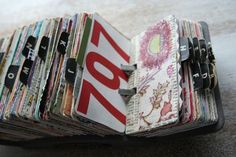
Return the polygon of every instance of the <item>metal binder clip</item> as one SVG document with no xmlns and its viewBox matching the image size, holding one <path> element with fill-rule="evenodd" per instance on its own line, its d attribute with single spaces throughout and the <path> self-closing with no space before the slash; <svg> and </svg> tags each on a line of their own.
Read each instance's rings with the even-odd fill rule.
<svg viewBox="0 0 236 157">
<path fill-rule="evenodd" d="M 125 72 L 127 76 L 130 76 L 134 70 L 135 71 L 137 69 L 137 65 L 136 64 L 132 65 L 122 65 L 121 63 L 121 70 Z"/>
<path fill-rule="evenodd" d="M 136 94 L 136 88 L 131 88 L 133 89 L 119 89 L 118 92 L 123 98 L 125 101 L 126 102 L 128 102 L 131 97 Z"/>
<path fill-rule="evenodd" d="M 119 89 L 118 92 L 121 96 L 132 96 L 136 94 L 136 88 L 131 88 L 133 89 Z"/>
</svg>

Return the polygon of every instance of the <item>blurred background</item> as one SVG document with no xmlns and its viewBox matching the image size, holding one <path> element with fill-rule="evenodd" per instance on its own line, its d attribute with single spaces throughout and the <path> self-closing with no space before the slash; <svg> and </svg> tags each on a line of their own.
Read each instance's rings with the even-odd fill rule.
<svg viewBox="0 0 236 157">
<path fill-rule="evenodd" d="M 8 36 L 18 27 L 24 26 L 39 20 L 60 16 L 72 15 L 84 11 L 93 12 L 97 12 L 121 32 L 125 35 L 130 38 L 144 30 L 148 26 L 153 24 L 168 15 L 172 14 L 179 18 L 185 18 L 193 20 L 197 20 L 206 21 L 209 25 L 212 38 L 213 49 L 216 55 L 217 67 L 224 111 L 225 115 L 225 124 L 223 129 L 216 133 L 192 137 L 188 137 L 171 140 L 160 141 L 151 145 L 145 145 L 136 147 L 132 146 L 123 148 L 107 146 L 98 146 L 94 145 L 90 146 L 72 145 L 66 145 L 55 148 L 31 149 L 27 149 L 5 146 L 0 146 L 0 157 L 20 156 L 25 157 L 29 156 L 36 157 L 41 156 L 46 157 L 53 156 L 57 157 L 102 156 L 115 156 L 120 157 L 125 156 L 129 157 L 140 156 L 144 157 L 147 156 L 179 156 L 183 157 L 187 156 L 196 157 L 236 157 L 236 69 L 236 0 L 206 0 L 202 1 L 190 0 L 166 0 L 164 1 L 158 0 L 95 0 L 91 1 L 87 0 L 5 0 L 0 0 L 0 37 Z"/>
</svg>

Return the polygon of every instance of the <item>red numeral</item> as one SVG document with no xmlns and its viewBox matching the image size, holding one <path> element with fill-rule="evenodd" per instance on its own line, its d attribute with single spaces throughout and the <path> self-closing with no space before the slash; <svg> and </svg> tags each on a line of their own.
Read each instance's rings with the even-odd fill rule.
<svg viewBox="0 0 236 157">
<path fill-rule="evenodd" d="M 118 89 L 120 86 L 120 82 L 119 77 L 123 78 L 126 81 L 128 81 L 128 79 L 124 72 L 119 68 L 113 64 L 108 60 L 101 55 L 97 53 L 93 52 L 91 52 L 87 55 L 86 60 L 86 66 L 91 75 L 103 84 L 112 89 Z M 113 75 L 113 79 L 110 79 L 108 78 L 104 75 L 98 71 L 97 70 L 94 65 L 95 63 L 96 62 L 97 62 L 101 64 L 105 67 L 108 68 Z"/>
<path fill-rule="evenodd" d="M 101 83 L 109 88 L 116 90 L 120 87 L 120 81 L 119 77 L 126 81 L 128 81 L 128 79 L 124 72 L 118 67 L 108 60 L 101 55 L 95 52 L 89 52 L 86 58 L 86 66 L 90 74 Z M 78 106 L 77 111 L 82 113 L 86 115 L 88 110 L 89 102 L 91 94 L 92 95 L 99 101 L 104 108 L 118 120 L 125 125 L 126 121 L 126 119 L 125 115 L 118 110 L 99 92 L 91 83 L 84 79 L 82 85 L 81 93 Z M 129 57 L 117 44 L 106 31 L 102 26 L 102 25 L 95 20 L 94 19 L 93 31 L 91 41 L 94 45 L 98 47 L 100 34 L 104 34 L 103 35 L 118 54 L 127 62 L 129 62 Z M 95 67 L 95 62 L 99 63 L 105 67 L 113 74 L 113 78 L 111 79 L 107 77 L 103 74 L 98 71 Z"/>
<path fill-rule="evenodd" d="M 87 114 L 88 107 L 91 93 L 106 109 L 107 110 L 117 119 L 122 123 L 125 125 L 126 121 L 126 118 L 124 114 L 123 114 L 114 107 L 104 96 L 100 94 L 98 90 L 89 82 L 87 80 L 83 80 L 83 84 L 81 92 L 81 94 L 79 102 L 78 111 L 84 113 L 82 114 Z"/>
<path fill-rule="evenodd" d="M 94 21 L 93 32 L 91 40 L 92 43 L 98 47 L 100 34 L 102 33 L 107 40 L 108 40 L 111 45 L 122 58 L 127 62 L 129 62 L 129 57 L 116 43 L 106 31 L 102 26 L 102 25 L 95 20 Z"/>
</svg>

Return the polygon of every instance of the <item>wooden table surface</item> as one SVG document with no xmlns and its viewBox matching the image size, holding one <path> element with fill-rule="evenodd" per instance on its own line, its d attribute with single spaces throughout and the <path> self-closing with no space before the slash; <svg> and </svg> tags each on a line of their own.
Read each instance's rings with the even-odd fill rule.
<svg viewBox="0 0 236 157">
<path fill-rule="evenodd" d="M 168 0 L 165 1 L 155 0 L 144 1 L 140 0 L 116 0 L 112 1 L 108 0 L 96 0 L 92 1 L 84 0 L 20 0 L 0 0 L 0 36 L 3 37 L 11 34 L 16 27 L 27 25 L 41 19 L 59 16 L 71 15 L 82 11 L 97 12 L 110 22 L 115 27 L 125 35 L 131 37 L 140 32 L 150 25 L 170 14 L 174 14 L 179 18 L 185 18 L 195 20 L 201 20 L 205 21 L 209 24 L 212 37 L 213 47 L 216 55 L 218 72 L 225 118 L 225 125 L 223 129 L 216 133 L 194 137 L 190 137 L 174 140 L 169 140 L 159 143 L 154 143 L 151 145 L 147 145 L 140 147 L 126 147 L 121 149 L 117 147 L 95 146 L 83 146 L 73 145 L 54 148 L 31 150 L 33 149 L 25 149 L 6 146 L 0 146 L 0 157 L 20 156 L 24 157 L 29 156 L 41 156 L 45 157 L 54 156 L 72 157 L 85 156 L 126 156 L 130 157 L 137 156 L 179 156 L 183 157 L 188 156 L 195 156 L 218 157 L 225 156 L 236 157 L 236 1 L 232 0 L 207 0 L 203 1 L 189 0 L 180 0 L 176 1 Z"/>
</svg>

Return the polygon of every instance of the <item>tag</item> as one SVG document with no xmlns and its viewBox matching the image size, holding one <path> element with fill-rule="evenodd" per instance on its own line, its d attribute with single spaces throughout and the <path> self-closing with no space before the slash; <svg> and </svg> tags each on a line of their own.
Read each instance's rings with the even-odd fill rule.
<svg viewBox="0 0 236 157">
<path fill-rule="evenodd" d="M 24 50 L 23 48 L 22 54 L 26 57 L 28 57 L 29 53 L 34 51 L 35 45 L 36 45 L 36 41 L 37 39 L 35 37 L 31 36 L 29 36 L 25 45 Z"/>
<path fill-rule="evenodd" d="M 49 44 L 49 38 L 45 36 L 43 36 L 41 40 L 41 41 L 38 52 L 38 56 L 44 61 L 45 61 L 46 57 Z"/>
<path fill-rule="evenodd" d="M 209 67 L 207 63 L 201 63 L 200 67 L 201 65 L 201 69 L 203 84 L 203 89 L 206 89 L 210 87 L 211 80 L 210 79 Z"/>
<path fill-rule="evenodd" d="M 189 57 L 189 47 L 188 38 L 184 37 L 180 37 L 179 39 L 180 47 L 181 61 L 184 61 L 188 59 Z"/>
<path fill-rule="evenodd" d="M 200 39 L 199 41 L 201 54 L 201 62 L 206 62 L 208 59 L 208 54 L 206 44 L 204 39 Z"/>
<path fill-rule="evenodd" d="M 5 77 L 5 86 L 11 91 L 12 91 L 16 77 L 19 69 L 19 66 L 15 65 L 10 65 L 8 69 L 7 73 Z"/>
<path fill-rule="evenodd" d="M 201 57 L 200 46 L 199 47 L 199 42 L 198 38 L 194 37 L 193 40 L 193 44 L 194 54 L 194 58 L 196 61 L 200 61 Z"/>
<path fill-rule="evenodd" d="M 63 55 L 66 53 L 66 50 L 68 42 L 69 37 L 69 33 L 66 32 L 62 32 L 58 43 L 57 50 L 57 51 Z"/>
<path fill-rule="evenodd" d="M 32 67 L 33 61 L 29 59 L 26 59 L 23 64 L 23 65 L 20 75 L 20 81 L 25 85 L 27 85 L 27 83 L 31 67 Z"/>
<path fill-rule="evenodd" d="M 66 81 L 71 84 L 74 85 L 76 75 L 76 71 L 77 63 L 75 58 L 68 58 L 66 65 L 66 69 L 65 76 Z"/>
<path fill-rule="evenodd" d="M 194 89 L 197 90 L 202 88 L 203 86 L 203 82 L 201 70 L 199 63 L 195 62 L 194 62 L 191 67 L 192 71 L 193 80 L 194 84 Z"/>
<path fill-rule="evenodd" d="M 205 89 L 209 88 L 211 80 L 210 81 L 209 65 L 208 54 L 205 41 L 206 40 L 203 39 L 199 40 L 201 55 L 201 65 L 200 63 L 201 68 L 203 83 L 203 89 Z"/>
</svg>

